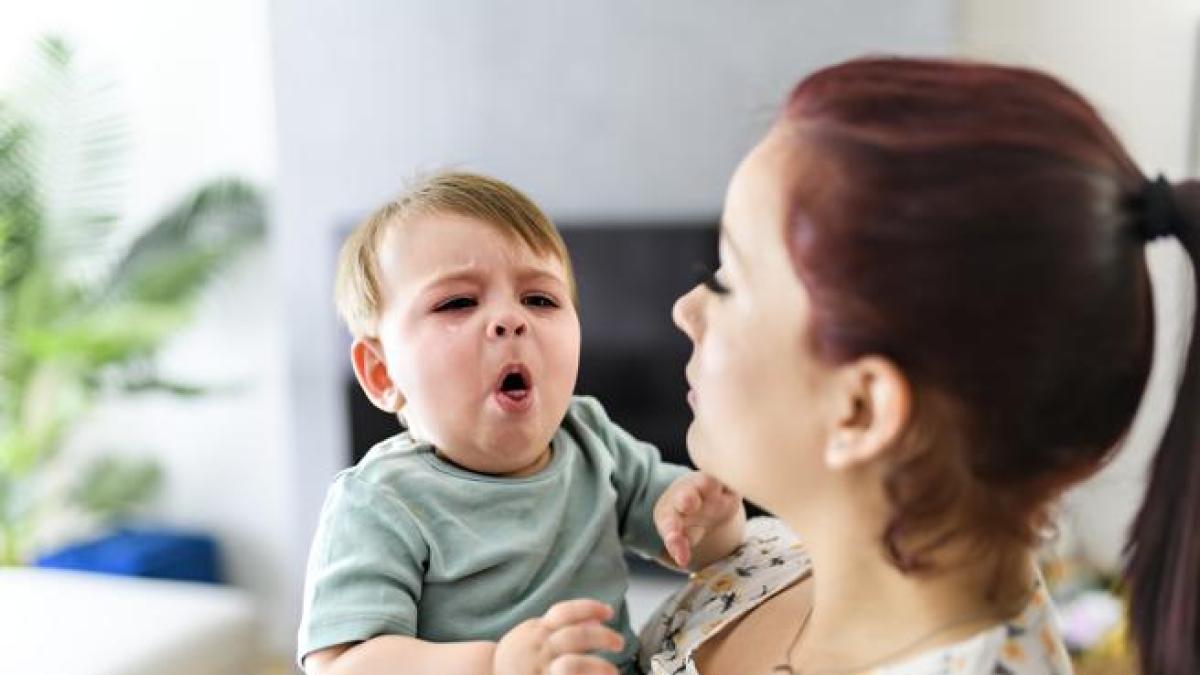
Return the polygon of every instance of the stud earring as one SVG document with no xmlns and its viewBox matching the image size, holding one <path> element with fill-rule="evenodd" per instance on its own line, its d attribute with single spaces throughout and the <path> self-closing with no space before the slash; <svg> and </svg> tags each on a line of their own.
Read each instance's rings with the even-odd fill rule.
<svg viewBox="0 0 1200 675">
<path fill-rule="evenodd" d="M 832 469 L 839 469 L 847 466 L 850 462 L 850 451 L 851 446 L 848 439 L 842 435 L 838 435 L 831 439 L 826 448 L 825 455 L 826 464 Z"/>
</svg>

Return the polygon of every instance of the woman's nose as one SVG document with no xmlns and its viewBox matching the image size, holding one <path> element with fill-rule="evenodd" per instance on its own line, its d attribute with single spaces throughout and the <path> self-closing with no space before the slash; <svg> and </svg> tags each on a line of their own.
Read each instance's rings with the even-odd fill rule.
<svg viewBox="0 0 1200 675">
<path fill-rule="evenodd" d="M 676 300 L 672 308 L 672 318 L 675 325 L 691 339 L 695 341 L 697 337 L 696 305 L 699 297 L 699 285 Z"/>
</svg>

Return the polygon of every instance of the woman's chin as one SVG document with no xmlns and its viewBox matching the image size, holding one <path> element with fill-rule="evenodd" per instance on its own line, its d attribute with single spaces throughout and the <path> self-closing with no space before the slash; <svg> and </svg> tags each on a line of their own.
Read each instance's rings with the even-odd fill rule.
<svg viewBox="0 0 1200 675">
<path fill-rule="evenodd" d="M 686 432 L 686 445 L 689 458 L 698 470 L 720 478 L 719 468 L 713 465 L 714 453 L 710 452 L 705 437 L 699 429 L 697 424 L 694 420 Z"/>
<path fill-rule="evenodd" d="M 728 464 L 736 455 L 729 453 L 729 446 L 716 451 L 693 421 L 686 434 L 686 444 L 689 458 L 695 467 L 700 471 L 714 477 L 743 497 L 747 497 L 740 478 L 744 478 L 740 473 L 744 467 Z"/>
</svg>

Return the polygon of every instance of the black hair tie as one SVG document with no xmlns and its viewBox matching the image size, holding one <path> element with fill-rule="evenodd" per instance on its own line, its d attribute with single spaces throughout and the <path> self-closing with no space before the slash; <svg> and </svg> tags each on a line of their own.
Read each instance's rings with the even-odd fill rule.
<svg viewBox="0 0 1200 675">
<path fill-rule="evenodd" d="M 1171 184 L 1161 173 L 1152 181 L 1147 181 L 1140 196 L 1141 208 L 1139 223 L 1139 232 L 1145 242 L 1150 242 L 1161 237 L 1176 236 L 1184 227 L 1184 218 L 1176 204 Z"/>
</svg>

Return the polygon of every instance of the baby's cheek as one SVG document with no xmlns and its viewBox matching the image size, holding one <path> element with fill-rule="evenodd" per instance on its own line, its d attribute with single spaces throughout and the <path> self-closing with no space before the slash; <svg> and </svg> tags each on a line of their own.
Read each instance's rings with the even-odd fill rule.
<svg viewBox="0 0 1200 675">
<path fill-rule="evenodd" d="M 442 336 L 425 336 L 431 338 L 419 345 L 411 365 L 416 375 L 416 380 L 422 396 L 442 411 L 452 410 L 478 398 L 481 394 L 481 384 L 487 377 L 481 373 L 476 351 L 459 336 L 448 333 Z"/>
<path fill-rule="evenodd" d="M 573 389 L 579 365 L 580 353 L 580 336 L 578 325 L 559 324 L 547 333 L 548 338 L 542 345 L 542 356 L 549 368 L 548 373 L 555 381 L 568 389 Z"/>
</svg>

